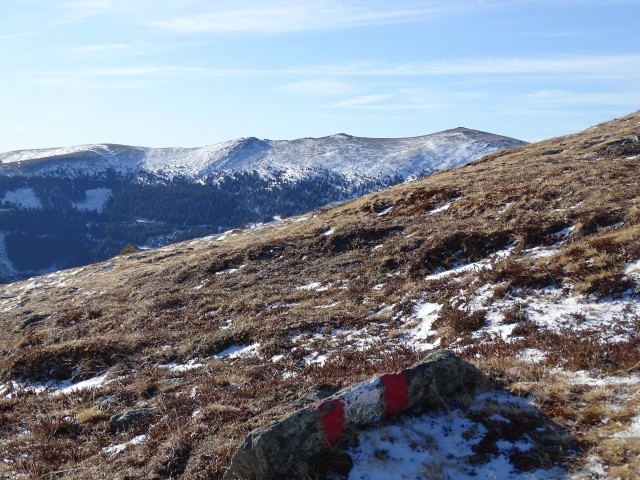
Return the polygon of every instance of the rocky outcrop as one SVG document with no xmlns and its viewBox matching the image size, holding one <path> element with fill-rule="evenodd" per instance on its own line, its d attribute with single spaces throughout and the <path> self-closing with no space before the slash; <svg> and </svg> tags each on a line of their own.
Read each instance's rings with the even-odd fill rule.
<svg viewBox="0 0 640 480">
<path fill-rule="evenodd" d="M 257 429 L 250 433 L 237 450 L 225 475 L 225 480 L 240 479 L 273 479 L 290 478 L 307 466 L 329 456 L 349 434 L 358 428 L 404 412 L 422 412 L 455 405 L 463 397 L 468 398 L 474 395 L 481 376 L 476 368 L 447 351 L 441 350 L 433 352 L 410 368 L 399 372 L 386 374 L 343 390 L 332 396 L 301 409 L 275 424 Z"/>
</svg>

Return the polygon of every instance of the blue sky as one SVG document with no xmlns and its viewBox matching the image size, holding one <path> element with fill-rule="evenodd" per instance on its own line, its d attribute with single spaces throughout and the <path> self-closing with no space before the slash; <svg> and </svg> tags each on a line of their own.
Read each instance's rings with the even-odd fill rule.
<svg viewBox="0 0 640 480">
<path fill-rule="evenodd" d="M 392 2 L 375 0 L 0 0 L 0 151 L 105 142 L 150 146 L 200 146 L 238 137 L 287 139 L 343 132 L 361 136 L 387 137 L 414 136 L 464 126 L 532 141 L 568 133 L 640 109 L 640 0 L 396 0 Z"/>
</svg>

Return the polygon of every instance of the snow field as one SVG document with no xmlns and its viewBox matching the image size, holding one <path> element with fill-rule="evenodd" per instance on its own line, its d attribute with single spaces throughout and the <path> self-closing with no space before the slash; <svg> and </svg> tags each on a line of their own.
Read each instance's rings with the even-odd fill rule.
<svg viewBox="0 0 640 480">
<path fill-rule="evenodd" d="M 78 211 L 94 211 L 101 213 L 104 209 L 112 194 L 111 189 L 105 188 L 97 188 L 84 191 L 86 196 L 85 201 L 78 202 L 74 202 L 73 205 Z"/>
<path fill-rule="evenodd" d="M 526 400 L 504 392 L 494 392 L 478 395 L 467 410 L 440 411 L 417 416 L 404 415 L 381 426 L 373 426 L 358 433 L 357 447 L 353 447 L 348 451 L 355 464 L 349 475 L 349 480 L 366 480 L 435 478 L 468 480 L 487 479 L 524 480 L 554 480 L 566 478 L 566 472 L 560 468 L 522 472 L 515 469 L 508 457 L 515 452 L 526 453 L 536 447 L 526 434 L 518 441 L 497 440 L 498 454 L 492 455 L 488 462 L 477 462 L 473 448 L 478 445 L 487 433 L 486 422 L 474 420 L 481 412 L 493 423 L 510 423 L 509 412 L 528 411 L 534 418 L 536 414 Z M 489 415 L 493 410 L 502 412 Z"/>
<path fill-rule="evenodd" d="M 3 202 L 15 207 L 27 209 L 42 209 L 42 203 L 32 188 L 21 188 L 13 191 L 6 192 L 0 200 L 0 204 Z"/>
</svg>

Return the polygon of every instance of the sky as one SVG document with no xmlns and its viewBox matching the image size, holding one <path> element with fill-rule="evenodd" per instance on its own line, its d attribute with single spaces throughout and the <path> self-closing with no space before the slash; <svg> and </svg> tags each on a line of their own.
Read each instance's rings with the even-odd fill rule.
<svg viewBox="0 0 640 480">
<path fill-rule="evenodd" d="M 423 135 L 461 126 L 533 141 L 569 133 L 640 109 L 640 0 L 229 0 L 0 0 L 0 151 L 99 143 L 114 143 L 154 147 L 196 147 L 240 137 L 288 139 L 345 133 L 373 137 L 402 137 Z"/>
</svg>

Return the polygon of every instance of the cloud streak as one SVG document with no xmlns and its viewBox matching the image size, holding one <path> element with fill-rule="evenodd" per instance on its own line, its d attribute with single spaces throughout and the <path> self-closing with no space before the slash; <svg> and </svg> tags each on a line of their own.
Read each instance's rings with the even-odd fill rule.
<svg viewBox="0 0 640 480">
<path fill-rule="evenodd" d="M 153 27 L 186 34 L 208 33 L 213 34 L 240 33 L 275 34 L 364 26 L 411 22 L 467 12 L 495 3 L 495 0 L 491 0 L 481 3 L 468 0 L 453 2 L 438 0 L 419 1 L 405 0 L 396 2 L 391 7 L 387 2 L 358 0 L 346 1 L 333 0 L 327 1 L 310 0 L 305 2 L 279 1 L 261 2 L 245 2 L 239 7 L 228 9 L 221 8 L 152 22 Z"/>
<path fill-rule="evenodd" d="M 92 76 L 152 76 L 190 74 L 196 73 L 205 75 L 226 77 L 311 75 L 317 77 L 329 76 L 333 78 L 360 76 L 382 77 L 460 76 L 491 75 L 550 75 L 612 77 L 620 77 L 629 78 L 640 77 L 640 54 L 623 55 L 563 56 L 544 58 L 507 58 L 451 59 L 439 61 L 396 64 L 386 64 L 366 62 L 336 65 L 322 65 L 265 69 L 239 68 L 177 67 L 172 66 L 111 68 L 88 70 L 70 74 Z M 316 79 L 287 84 L 283 88 L 301 91 L 321 90 L 325 88 L 342 88 L 345 84 L 335 80 Z"/>
<path fill-rule="evenodd" d="M 533 101 L 538 104 L 557 105 L 559 106 L 564 105 L 568 106 L 575 105 L 596 105 L 619 106 L 640 104 L 640 91 L 632 92 L 580 92 L 580 93 L 563 90 L 542 90 L 522 96 L 527 100 Z"/>
<path fill-rule="evenodd" d="M 290 93 L 317 96 L 333 96 L 344 95 L 353 93 L 357 89 L 352 85 L 345 82 L 328 79 L 313 79 L 309 80 L 305 80 L 289 83 L 278 88 L 279 91 Z"/>
<path fill-rule="evenodd" d="M 409 23 L 434 20 L 452 16 L 470 16 L 481 10 L 520 8 L 524 6 L 551 5 L 587 6 L 619 4 L 631 4 L 633 0 L 463 0 L 398 0 L 392 3 L 379 0 L 308 0 L 304 2 L 289 0 L 248 0 L 232 2 L 223 2 L 216 8 L 208 6 L 206 10 L 157 20 L 151 22 L 152 27 L 184 34 L 226 34 L 233 33 L 280 34 L 355 27 Z"/>
<path fill-rule="evenodd" d="M 387 100 L 393 99 L 394 95 L 390 94 L 375 94 L 371 95 L 366 95 L 354 97 L 352 98 L 335 103 L 332 106 L 335 108 L 349 108 L 358 107 L 369 106 L 373 104 L 378 104 Z"/>
<path fill-rule="evenodd" d="M 153 46 L 149 43 L 124 43 L 110 42 L 112 43 L 83 45 L 76 47 L 68 48 L 67 51 L 72 53 L 87 54 L 109 53 L 116 52 L 126 52 L 143 51 Z"/>
<path fill-rule="evenodd" d="M 398 64 L 386 64 L 365 62 L 343 65 L 321 65 L 292 69 L 291 73 L 342 76 L 420 76 L 467 75 L 588 75 L 605 77 L 632 76 L 640 76 L 640 54 L 621 55 L 562 56 L 543 58 L 514 58 L 452 59 L 439 61 Z"/>
</svg>

